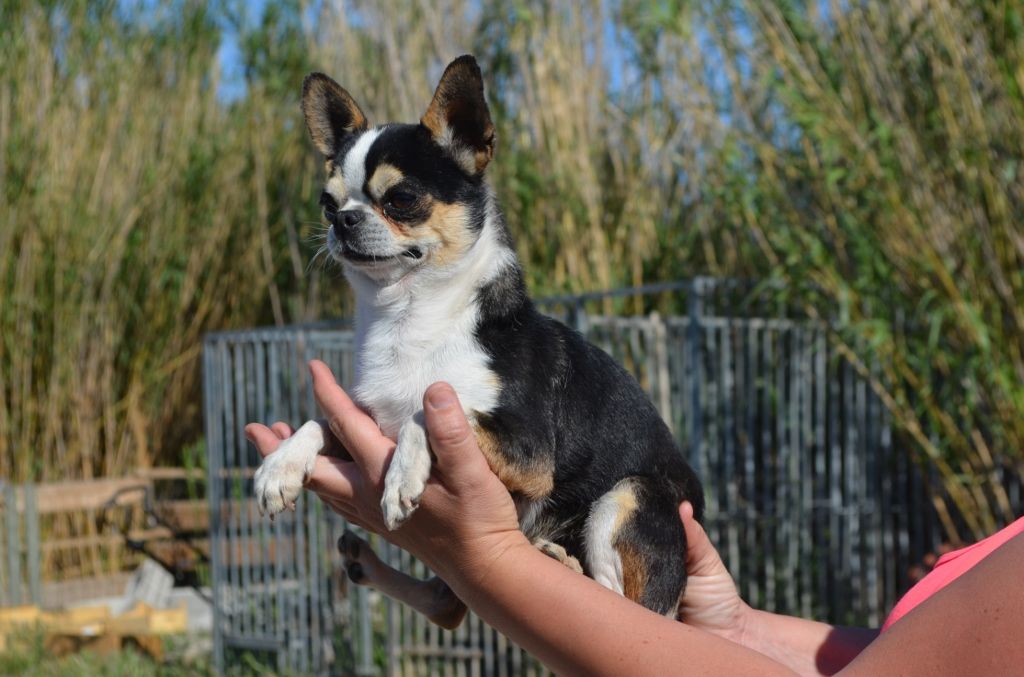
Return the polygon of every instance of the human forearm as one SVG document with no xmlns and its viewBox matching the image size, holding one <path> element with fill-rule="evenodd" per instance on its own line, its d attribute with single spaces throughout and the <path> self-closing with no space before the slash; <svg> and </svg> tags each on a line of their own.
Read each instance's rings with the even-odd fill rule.
<svg viewBox="0 0 1024 677">
<path fill-rule="evenodd" d="M 793 674 L 789 670 L 765 656 L 718 637 L 658 615 L 576 573 L 534 549 L 524 539 L 493 561 L 486 572 L 452 569 L 442 574 L 464 602 L 486 621 L 528 650 L 559 674 L 614 675 L 655 675 L 674 674 L 684 670 L 689 674 Z"/>
<path fill-rule="evenodd" d="M 747 608 L 742 628 L 736 639 L 747 648 L 757 651 L 787 666 L 802 675 L 830 675 L 842 669 L 868 645 L 877 635 L 877 630 L 834 626 L 824 623 Z"/>
</svg>

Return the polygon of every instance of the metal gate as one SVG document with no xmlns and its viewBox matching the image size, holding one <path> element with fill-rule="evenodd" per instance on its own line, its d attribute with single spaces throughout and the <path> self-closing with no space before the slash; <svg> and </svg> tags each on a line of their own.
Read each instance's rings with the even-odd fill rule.
<svg viewBox="0 0 1024 677">
<path fill-rule="evenodd" d="M 906 583 L 906 568 L 938 541 L 939 527 L 918 475 L 903 454 L 895 454 L 887 414 L 866 383 L 830 351 L 821 327 L 774 312 L 732 283 L 697 279 L 637 289 L 548 300 L 545 309 L 571 323 L 635 374 L 674 431 L 706 486 L 707 529 L 741 588 L 741 593 L 754 607 L 842 623 L 878 624 Z M 345 324 L 225 332 L 207 336 L 203 355 L 211 517 L 212 583 L 215 600 L 215 655 L 219 668 L 254 661 L 285 671 L 343 674 L 405 674 L 512 675 L 544 673 L 534 660 L 473 616 L 455 632 L 440 630 L 406 608 L 358 586 L 347 586 L 333 545 L 344 524 L 314 500 L 299 500 L 297 510 L 272 521 L 259 518 L 252 499 L 252 475 L 260 459 L 241 433 L 246 421 L 302 421 L 317 415 L 305 365 L 312 357 L 326 361 L 344 386 L 351 379 L 353 335 Z M 407 554 L 379 542 L 376 547 L 389 563 L 421 577 L 428 574 Z M 617 315 L 643 297 L 648 307 L 685 309 L 682 314 Z"/>
</svg>

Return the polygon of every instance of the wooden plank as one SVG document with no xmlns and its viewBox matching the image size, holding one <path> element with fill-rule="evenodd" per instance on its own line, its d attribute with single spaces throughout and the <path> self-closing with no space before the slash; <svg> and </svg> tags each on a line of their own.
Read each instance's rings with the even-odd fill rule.
<svg viewBox="0 0 1024 677">
<path fill-rule="evenodd" d="M 98 545 L 112 546 L 123 543 L 123 537 L 116 534 L 98 534 L 94 535 L 72 537 L 56 539 L 46 539 L 40 545 L 41 552 L 48 555 L 54 552 L 89 548 Z"/>
<path fill-rule="evenodd" d="M 42 607 L 57 607 L 89 599 L 121 595 L 124 591 L 128 582 L 131 577 L 131 573 L 120 573 L 109 575 L 98 576 L 87 578 L 70 578 L 59 581 L 43 581 L 42 586 Z"/>
<path fill-rule="evenodd" d="M 160 501 L 156 507 L 156 512 L 160 517 L 180 531 L 192 532 L 208 530 L 210 521 L 208 500 L 204 499 L 196 500 L 174 500 Z"/>
<path fill-rule="evenodd" d="M 155 467 L 135 471 L 137 476 L 151 480 L 176 480 L 195 479 L 205 481 L 207 476 L 205 470 L 198 468 L 166 467 Z"/>
<path fill-rule="evenodd" d="M 138 477 L 124 477 L 93 480 L 82 480 L 40 484 L 35 485 L 37 506 L 39 514 L 48 514 L 101 509 L 116 492 L 135 487 L 151 487 L 151 481 Z M 142 501 L 142 491 L 138 493 L 124 496 L 121 504 L 130 504 Z M 23 490 L 18 488 L 16 502 L 19 513 L 25 509 L 25 499 Z"/>
</svg>

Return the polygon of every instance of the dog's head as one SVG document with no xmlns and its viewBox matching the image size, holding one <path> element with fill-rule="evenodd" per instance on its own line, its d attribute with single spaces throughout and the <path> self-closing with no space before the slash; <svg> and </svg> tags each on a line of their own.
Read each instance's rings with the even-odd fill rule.
<svg viewBox="0 0 1024 677">
<path fill-rule="evenodd" d="M 326 220 L 331 224 L 327 239 L 328 252 L 347 267 L 379 283 L 391 283 L 415 269 L 443 269 L 458 263 L 477 240 L 486 219 L 488 189 L 482 176 L 494 150 L 494 129 L 484 96 L 481 73 L 473 56 L 461 56 L 447 67 L 420 124 L 388 124 L 373 128 L 352 96 L 328 76 L 314 72 L 304 80 L 302 108 L 313 143 L 325 157 L 328 177 L 320 199 Z"/>
</svg>

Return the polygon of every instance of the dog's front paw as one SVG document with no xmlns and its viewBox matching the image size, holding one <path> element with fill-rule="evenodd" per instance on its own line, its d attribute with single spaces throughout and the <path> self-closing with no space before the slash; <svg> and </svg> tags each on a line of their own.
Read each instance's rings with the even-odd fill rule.
<svg viewBox="0 0 1024 677">
<path fill-rule="evenodd" d="M 290 438 L 284 440 L 278 449 L 266 457 L 254 476 L 254 492 L 260 514 L 272 516 L 289 507 L 295 510 L 295 502 L 302 490 L 304 483 L 312 472 L 315 459 L 323 445 L 319 424 L 311 421 L 306 424 Z M 315 431 L 309 427 L 315 426 Z"/>
<path fill-rule="evenodd" d="M 420 497 L 425 487 L 425 480 L 411 475 L 403 475 L 396 478 L 394 473 L 389 472 L 385 481 L 385 489 L 381 504 L 386 525 L 389 530 L 393 531 L 406 522 L 418 506 Z"/>
<path fill-rule="evenodd" d="M 425 432 L 420 424 L 410 421 L 401 428 L 397 445 L 385 478 L 385 486 L 381 504 L 386 526 L 392 532 L 407 520 L 417 508 L 430 472 L 431 463 L 430 454 Z"/>
</svg>

